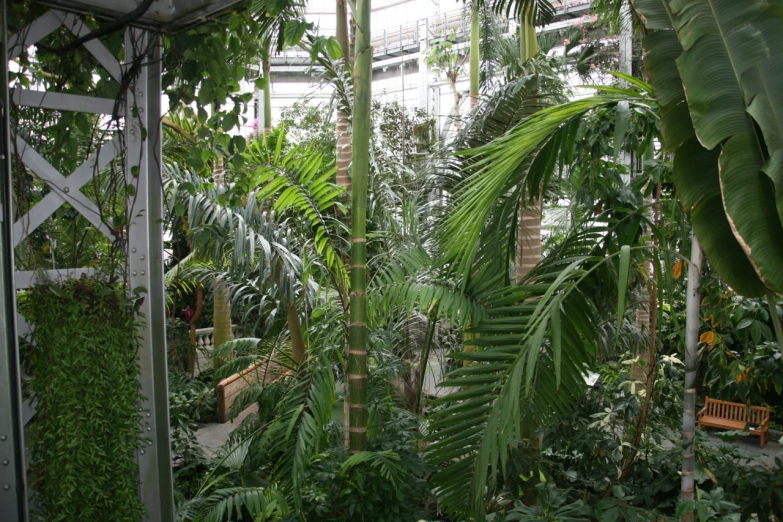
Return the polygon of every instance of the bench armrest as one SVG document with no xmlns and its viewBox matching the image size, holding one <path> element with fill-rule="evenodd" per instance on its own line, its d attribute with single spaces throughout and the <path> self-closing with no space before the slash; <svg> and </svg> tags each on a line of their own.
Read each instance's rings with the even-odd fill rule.
<svg viewBox="0 0 783 522">
<path fill-rule="evenodd" d="M 706 412 L 707 408 L 706 404 L 702 409 L 702 410 L 699 411 L 697 415 L 697 418 L 701 418 Z"/>
</svg>

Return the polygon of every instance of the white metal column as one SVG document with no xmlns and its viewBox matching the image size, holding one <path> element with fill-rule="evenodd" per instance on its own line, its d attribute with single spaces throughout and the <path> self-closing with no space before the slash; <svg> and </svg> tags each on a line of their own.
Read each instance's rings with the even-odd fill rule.
<svg viewBox="0 0 783 522">
<path fill-rule="evenodd" d="M 147 513 L 145 520 L 165 522 L 174 520 L 173 483 L 170 453 L 168 399 L 163 270 L 162 207 L 163 191 L 161 173 L 162 164 L 160 106 L 160 43 L 158 38 L 143 30 L 129 29 L 125 38 L 126 57 L 143 60 L 146 65 L 140 69 L 128 92 L 125 135 L 126 151 L 126 177 L 128 184 L 135 185 L 135 197 L 129 199 L 127 214 L 129 224 L 128 235 L 128 257 L 130 288 L 141 290 L 143 300 L 139 309 L 145 320 L 139 330 L 140 344 L 139 354 L 141 391 L 145 399 L 143 406 L 143 428 L 147 446 L 138 452 L 140 491 Z M 132 62 L 124 64 L 127 69 Z"/>
</svg>

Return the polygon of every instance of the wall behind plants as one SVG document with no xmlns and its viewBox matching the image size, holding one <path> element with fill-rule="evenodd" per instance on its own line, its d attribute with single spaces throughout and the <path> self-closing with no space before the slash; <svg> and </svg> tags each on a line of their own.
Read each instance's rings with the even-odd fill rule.
<svg viewBox="0 0 783 522">
<path fill-rule="evenodd" d="M 132 302 L 121 287 L 89 279 L 37 285 L 19 299 L 19 309 L 34 328 L 25 357 L 29 377 L 28 391 L 37 402 L 37 412 L 30 425 L 30 445 L 32 452 L 30 479 L 36 495 L 39 516 L 48 522 L 69 521 L 139 521 L 144 511 L 137 493 L 137 465 L 134 454 L 141 444 L 139 367 L 137 353 L 136 315 Z"/>
</svg>

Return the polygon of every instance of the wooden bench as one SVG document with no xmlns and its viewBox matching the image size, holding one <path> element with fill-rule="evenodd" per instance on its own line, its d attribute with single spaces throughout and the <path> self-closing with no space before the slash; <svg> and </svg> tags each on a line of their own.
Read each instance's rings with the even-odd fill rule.
<svg viewBox="0 0 783 522">
<path fill-rule="evenodd" d="M 744 404 L 718 400 L 707 397 L 704 408 L 698 413 L 698 426 L 700 430 L 705 426 L 731 430 L 746 431 L 749 424 L 755 425 L 748 430 L 751 434 L 760 436 L 760 447 L 763 448 L 767 442 L 770 416 L 770 407 L 748 406 Z"/>
<path fill-rule="evenodd" d="M 273 362 L 267 367 L 267 361 L 263 361 L 254 364 L 241 372 L 232 375 L 220 381 L 217 386 L 218 410 L 219 422 L 227 422 L 231 406 L 240 393 L 255 383 L 260 381 L 264 385 L 268 384 L 278 378 L 282 372 L 281 367 Z"/>
</svg>

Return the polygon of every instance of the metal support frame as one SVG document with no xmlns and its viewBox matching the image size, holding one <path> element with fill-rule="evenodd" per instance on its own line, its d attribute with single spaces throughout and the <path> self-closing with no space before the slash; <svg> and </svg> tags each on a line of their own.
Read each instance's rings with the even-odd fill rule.
<svg viewBox="0 0 783 522">
<path fill-rule="evenodd" d="M 125 41 L 126 55 L 134 55 L 129 50 L 146 52 L 149 48 L 151 53 L 143 58 L 146 63 L 133 83 L 129 93 L 126 117 L 126 177 L 129 184 L 135 184 L 135 202 L 130 205 L 129 252 L 130 288 L 135 289 L 144 288 L 144 297 L 140 310 L 146 321 L 140 329 L 140 380 L 145 402 L 143 406 L 144 435 L 148 437 L 147 447 L 138 451 L 141 496 L 147 510 L 146 520 L 158 522 L 174 521 L 173 483 L 170 450 L 164 297 L 163 266 L 163 235 L 162 226 L 163 206 L 161 129 L 160 116 L 161 111 L 160 44 L 157 37 L 146 31 L 131 28 L 126 34 Z M 146 139 L 142 138 L 142 129 L 146 130 Z"/>
<path fill-rule="evenodd" d="M 8 70 L 6 61 L 0 79 L 0 105 L 0 206 L 0 282 L 0 404 L 0 507 L 0 522 L 27 521 L 27 507 L 23 428 L 24 424 L 19 369 L 19 358 L 16 328 L 16 309 L 14 285 L 14 266 L 12 234 L 11 207 L 12 200 L 10 187 L 11 171 L 9 139 L 10 130 L 9 113 Z M 0 2 L 0 42 L 4 58 L 9 56 L 5 2 Z"/>
<path fill-rule="evenodd" d="M 141 294 L 140 312 L 144 319 L 138 330 L 141 393 L 144 397 L 141 415 L 145 446 L 136 452 L 139 469 L 139 492 L 146 509 L 145 522 L 168 522 L 174 520 L 173 480 L 170 451 L 163 270 L 163 205 L 161 129 L 161 64 L 159 36 L 144 30 L 132 28 L 125 33 L 125 63 L 120 63 L 99 40 L 92 40 L 84 46 L 118 83 L 133 70 L 137 75 L 129 81 L 123 128 L 108 140 L 71 174 L 64 176 L 30 145 L 19 128 L 14 138 L 21 162 L 49 186 L 50 192 L 23 217 L 13 223 L 10 189 L 10 130 L 6 108 L 11 100 L 22 106 L 106 115 L 114 112 L 115 100 L 63 93 L 46 92 L 16 88 L 9 94 L 8 61 L 61 26 L 66 27 L 77 37 L 88 31 L 78 16 L 51 9 L 15 36 L 2 35 L 5 62 L 2 83 L 2 167 L 0 185 L 2 204 L 0 239 L 0 328 L 3 334 L 0 340 L 0 507 L 0 522 L 26 520 L 28 515 L 23 428 L 34 414 L 34 405 L 22 404 L 19 374 L 17 331 L 25 335 L 31 329 L 15 311 L 16 288 L 29 288 L 38 280 L 40 273 L 14 270 L 13 249 L 64 204 L 68 203 L 113 241 L 116 233 L 102 222 L 97 206 L 80 191 L 94 175 L 124 153 L 126 182 L 135 186 L 135 196 L 127 198 L 129 287 Z M 63 278 L 95 275 L 92 268 L 48 270 L 45 277 Z M 143 67 L 130 68 L 134 60 L 141 60 Z M 9 502 L 4 495 L 13 495 L 15 502 Z M 3 34 L 7 25 L 3 14 Z"/>
</svg>

